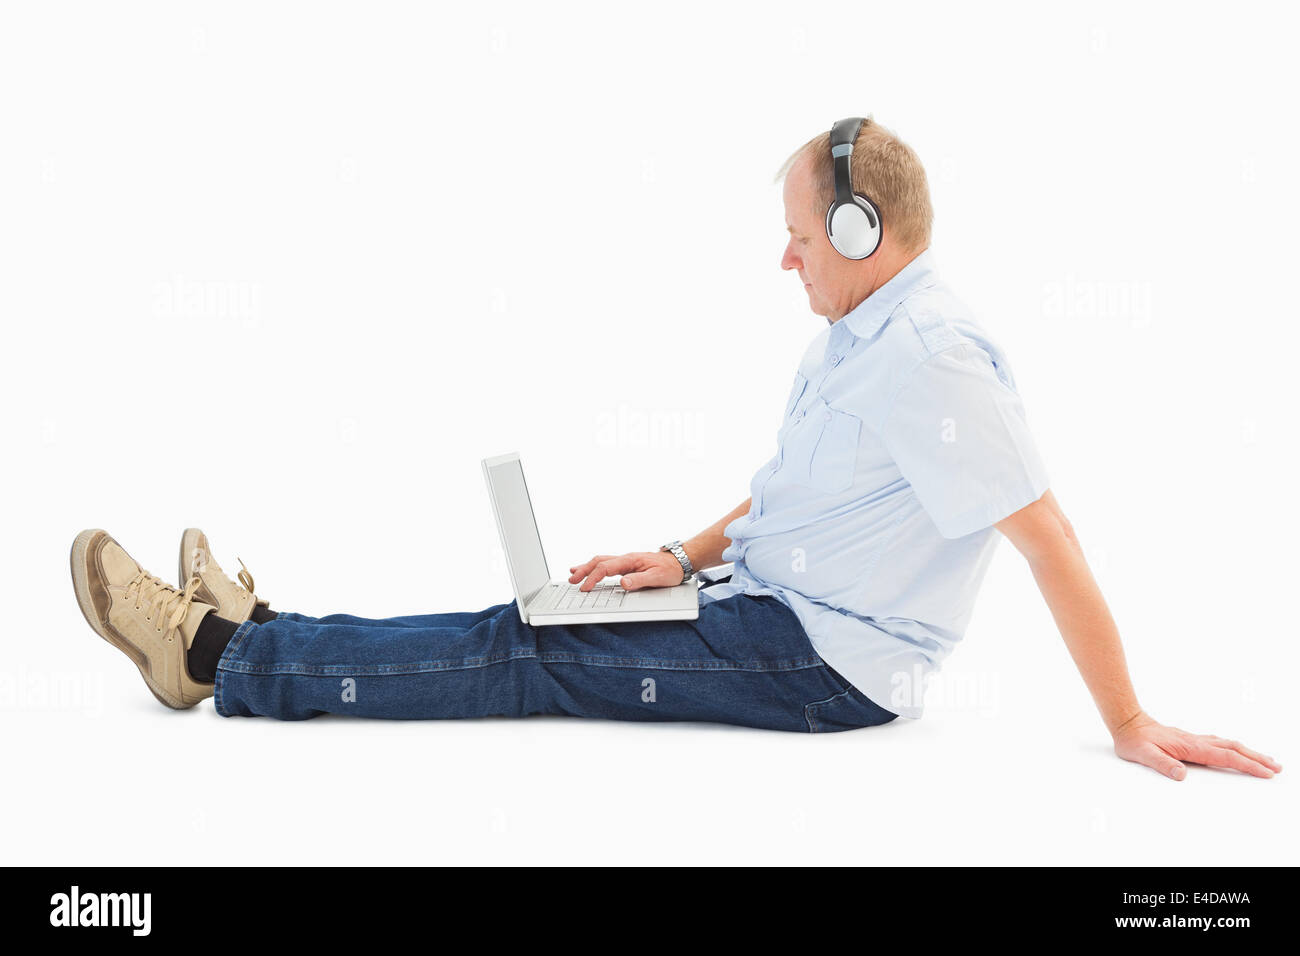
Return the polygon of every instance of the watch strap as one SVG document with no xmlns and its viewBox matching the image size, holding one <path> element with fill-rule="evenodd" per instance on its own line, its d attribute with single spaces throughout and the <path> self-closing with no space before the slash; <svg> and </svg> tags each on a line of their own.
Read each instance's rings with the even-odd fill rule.
<svg viewBox="0 0 1300 956">
<path fill-rule="evenodd" d="M 684 549 L 680 540 L 668 543 L 662 546 L 660 550 L 671 553 L 677 560 L 681 566 L 683 571 L 683 579 L 682 583 L 689 581 L 696 573 L 687 554 Z"/>
</svg>

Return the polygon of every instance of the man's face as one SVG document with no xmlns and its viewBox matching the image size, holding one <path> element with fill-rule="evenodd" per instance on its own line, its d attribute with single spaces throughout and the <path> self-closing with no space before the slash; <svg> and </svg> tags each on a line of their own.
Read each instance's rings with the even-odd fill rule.
<svg viewBox="0 0 1300 956">
<path fill-rule="evenodd" d="M 846 259 L 832 247 L 825 231 L 825 208 L 819 212 L 813 208 L 813 188 L 808 159 L 804 156 L 791 168 L 784 182 L 783 198 L 790 237 L 781 262 L 781 269 L 796 271 L 804 285 L 812 311 L 834 322 L 846 314 L 865 297 L 862 292 L 866 272 L 875 268 L 864 269 L 865 262 Z"/>
</svg>

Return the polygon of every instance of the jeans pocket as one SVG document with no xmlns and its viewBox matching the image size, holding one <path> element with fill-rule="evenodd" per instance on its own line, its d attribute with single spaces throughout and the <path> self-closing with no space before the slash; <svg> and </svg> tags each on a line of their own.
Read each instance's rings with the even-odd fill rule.
<svg viewBox="0 0 1300 956">
<path fill-rule="evenodd" d="M 869 699 L 833 670 L 826 666 L 826 672 L 829 682 L 840 688 L 839 692 L 825 698 L 805 705 L 804 714 L 809 731 L 813 733 L 836 732 L 886 724 L 898 716 L 884 709 Z"/>
</svg>

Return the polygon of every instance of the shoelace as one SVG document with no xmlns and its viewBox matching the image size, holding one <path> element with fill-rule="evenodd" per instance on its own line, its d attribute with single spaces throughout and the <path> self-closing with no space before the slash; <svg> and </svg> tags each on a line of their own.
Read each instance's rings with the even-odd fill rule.
<svg viewBox="0 0 1300 956">
<path fill-rule="evenodd" d="M 235 589 L 245 591 L 249 594 L 255 594 L 254 581 L 253 577 L 242 560 L 238 558 L 242 570 L 237 575 L 238 584 Z M 192 574 L 196 574 L 208 569 L 211 560 L 209 555 L 202 549 L 196 549 L 192 563 Z"/>
<path fill-rule="evenodd" d="M 144 609 L 144 602 L 148 602 L 146 620 L 155 623 L 155 628 L 160 634 L 165 632 L 167 641 L 173 641 L 175 633 L 186 617 L 195 593 L 201 582 L 197 575 L 192 575 L 187 582 L 184 590 L 177 590 L 162 580 L 151 575 L 144 569 L 127 584 L 125 598 L 135 600 L 135 611 Z"/>
<path fill-rule="evenodd" d="M 254 580 L 251 574 L 242 560 L 243 559 L 237 558 L 241 566 L 241 570 L 237 576 L 240 583 L 249 594 L 255 594 L 254 584 Z"/>
</svg>

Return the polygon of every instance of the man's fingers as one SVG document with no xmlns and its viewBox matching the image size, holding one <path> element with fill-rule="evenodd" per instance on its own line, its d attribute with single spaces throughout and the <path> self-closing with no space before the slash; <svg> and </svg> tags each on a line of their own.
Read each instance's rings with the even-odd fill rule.
<svg viewBox="0 0 1300 956">
<path fill-rule="evenodd" d="M 623 573 L 620 583 L 625 590 L 632 591 L 649 587 L 661 587 L 666 585 L 662 580 L 657 580 L 659 569 L 653 569 L 648 571 L 640 571 L 633 573 Z"/>
<path fill-rule="evenodd" d="M 632 559 L 627 556 L 608 557 L 596 564 L 579 586 L 579 590 L 588 591 L 606 577 L 619 574 L 634 567 Z"/>
<path fill-rule="evenodd" d="M 1168 754 L 1155 744 L 1147 743 L 1140 750 L 1137 758 L 1139 762 L 1174 780 L 1181 781 L 1186 777 L 1187 771 L 1185 765 Z"/>
<path fill-rule="evenodd" d="M 569 583 L 576 583 L 587 576 L 598 563 L 611 557 L 610 555 L 596 555 L 588 561 L 570 568 L 570 574 Z"/>
<path fill-rule="evenodd" d="M 1232 749 L 1204 743 L 1190 759 L 1209 766 L 1226 767 L 1259 777 L 1270 778 L 1275 774 L 1266 766 Z"/>
<path fill-rule="evenodd" d="M 1243 745 L 1237 741 L 1212 735 L 1205 735 L 1221 747 L 1233 750 L 1267 767 L 1274 772 L 1280 772 L 1283 767 L 1272 757 L 1253 750 Z"/>
<path fill-rule="evenodd" d="M 1116 749 L 1123 757 L 1143 764 L 1175 780 L 1184 780 L 1187 773 L 1185 763 L 1190 763 L 1229 769 L 1262 778 L 1271 778 L 1281 767 L 1264 755 L 1250 756 L 1254 753 L 1237 742 L 1209 735 L 1197 735 L 1179 731 L 1176 737 L 1165 740 L 1165 747 L 1150 740 L 1126 744 Z M 1181 761 L 1173 756 L 1170 751 L 1179 754 Z"/>
</svg>

